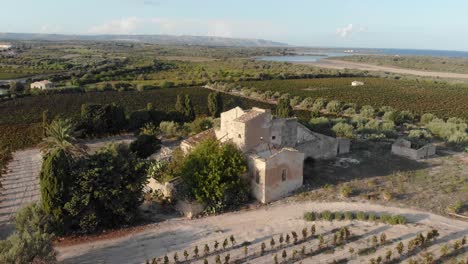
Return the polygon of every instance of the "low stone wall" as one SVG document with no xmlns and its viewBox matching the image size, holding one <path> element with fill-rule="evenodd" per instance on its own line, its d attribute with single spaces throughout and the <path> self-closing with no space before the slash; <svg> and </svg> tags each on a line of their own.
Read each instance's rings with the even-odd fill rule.
<svg viewBox="0 0 468 264">
<path fill-rule="evenodd" d="M 427 158 L 436 154 L 436 147 L 432 144 L 428 144 L 418 149 L 414 149 L 410 147 L 400 145 L 396 144 L 392 144 L 392 153 L 396 155 L 405 157 L 416 160 L 421 159 Z"/>
</svg>

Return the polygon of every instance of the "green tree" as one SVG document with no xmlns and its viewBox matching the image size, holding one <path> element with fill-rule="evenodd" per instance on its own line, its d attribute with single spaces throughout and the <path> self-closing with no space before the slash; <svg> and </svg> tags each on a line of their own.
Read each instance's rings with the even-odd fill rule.
<svg viewBox="0 0 468 264">
<path fill-rule="evenodd" d="M 288 97 L 283 97 L 279 99 L 278 104 L 276 110 L 276 115 L 281 118 L 287 118 L 292 116 L 293 114 L 293 110 L 290 104 L 290 98 Z"/>
<path fill-rule="evenodd" d="M 64 232 L 66 216 L 66 212 L 64 209 L 64 204 L 69 200 L 70 183 L 72 179 L 71 175 L 72 167 L 72 159 L 63 149 L 56 149 L 46 155 L 40 173 L 40 185 L 42 206 L 47 214 L 52 216 L 55 230 L 60 233 Z"/>
<path fill-rule="evenodd" d="M 218 92 L 213 92 L 208 95 L 208 108 L 209 112 L 212 117 L 219 117 L 223 109 L 223 104 L 221 94 Z"/>
<path fill-rule="evenodd" d="M 246 201 L 248 194 L 248 185 L 241 176 L 247 170 L 245 157 L 239 149 L 233 144 L 220 144 L 218 141 L 209 139 L 202 142 L 197 146 L 187 155 L 181 168 L 181 175 L 186 186 L 186 192 L 188 196 L 215 209 L 223 210 L 227 207 L 236 206 Z"/>
<path fill-rule="evenodd" d="M 42 114 L 42 125 L 43 133 L 43 137 L 46 137 L 47 135 L 47 128 L 49 125 L 49 123 L 48 110 L 44 110 Z"/>
<path fill-rule="evenodd" d="M 45 155 L 46 156 L 51 152 L 58 149 L 63 151 L 69 154 L 84 153 L 85 147 L 81 145 L 77 144 L 75 128 L 74 123 L 69 119 L 63 119 L 59 118 L 52 121 L 46 128 L 46 136 L 41 144 L 41 148 Z"/>
<path fill-rule="evenodd" d="M 110 228 L 133 222 L 136 218 L 138 214 L 138 208 L 143 200 L 143 187 L 146 182 L 147 172 L 147 167 L 146 163 L 137 158 L 136 154 L 130 151 L 128 146 L 124 144 L 110 144 L 97 152 L 96 154 L 83 158 L 78 161 L 79 168 L 75 173 L 70 194 L 71 198 L 65 205 L 65 210 L 73 217 L 74 229 L 83 232 L 93 232 L 100 228 Z"/>
<path fill-rule="evenodd" d="M 188 95 L 185 95 L 184 107 L 184 111 L 186 119 L 186 120 L 191 121 L 195 120 L 195 112 L 191 99 L 190 95 L 186 94 Z"/>
<path fill-rule="evenodd" d="M 8 263 L 23 264 L 30 263 L 56 263 L 56 253 L 52 244 L 53 235 L 49 233 L 50 230 L 48 218 L 49 220 L 48 214 L 44 211 L 40 205 L 36 203 L 22 208 L 17 214 L 15 218 L 15 229 L 14 233 L 4 240 L 0 240 L 0 263 Z"/>
<path fill-rule="evenodd" d="M 175 107 L 176 111 L 185 116 L 185 103 L 181 94 L 179 94 L 178 93 L 176 102 Z"/>
</svg>

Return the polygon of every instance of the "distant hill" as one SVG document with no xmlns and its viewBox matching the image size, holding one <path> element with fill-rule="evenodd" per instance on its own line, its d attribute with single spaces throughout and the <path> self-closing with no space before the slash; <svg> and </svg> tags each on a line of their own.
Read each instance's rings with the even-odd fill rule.
<svg viewBox="0 0 468 264">
<path fill-rule="evenodd" d="M 122 41 L 139 42 L 159 44 L 186 45 L 215 46 L 225 46 L 248 47 L 277 47 L 288 46 L 288 44 L 268 40 L 258 39 L 230 38 L 222 37 L 200 36 L 190 36 L 186 35 L 182 36 L 168 35 L 73 35 L 51 34 L 18 33 L 17 33 L 0 33 L 0 40 L 8 41 L 23 40 L 63 41 L 77 40 L 90 41 Z"/>
</svg>

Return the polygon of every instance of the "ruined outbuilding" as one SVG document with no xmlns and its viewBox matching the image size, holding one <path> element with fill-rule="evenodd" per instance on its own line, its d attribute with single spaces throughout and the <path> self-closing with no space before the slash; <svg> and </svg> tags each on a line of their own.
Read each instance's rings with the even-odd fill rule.
<svg viewBox="0 0 468 264">
<path fill-rule="evenodd" d="M 220 128 L 208 130 L 183 141 L 180 147 L 187 152 L 199 142 L 207 138 L 215 138 L 222 142 L 233 142 L 246 156 L 248 161 L 249 177 L 252 184 L 252 193 L 260 202 L 267 203 L 279 199 L 303 185 L 303 165 L 306 158 L 318 159 L 323 158 L 331 158 L 343 153 L 349 152 L 351 142 L 347 139 L 335 138 L 313 132 L 298 122 L 296 118 L 274 118 L 270 110 L 257 108 L 246 110 L 236 107 L 221 114 Z"/>
<path fill-rule="evenodd" d="M 421 159 L 428 158 L 436 154 L 436 147 L 432 144 L 430 143 L 425 145 L 421 147 L 415 148 L 412 145 L 411 141 L 401 138 L 400 137 L 392 146 L 392 150 L 391 150 L 393 154 L 416 160 Z"/>
</svg>

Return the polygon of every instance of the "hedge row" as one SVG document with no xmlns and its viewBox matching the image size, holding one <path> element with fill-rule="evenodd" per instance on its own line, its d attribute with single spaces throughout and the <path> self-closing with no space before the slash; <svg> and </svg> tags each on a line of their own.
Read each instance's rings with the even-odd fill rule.
<svg viewBox="0 0 468 264">
<path fill-rule="evenodd" d="M 314 221 L 323 220 L 330 221 L 337 220 L 335 221 L 348 220 L 357 220 L 364 221 L 379 222 L 388 224 L 392 225 L 403 224 L 407 224 L 407 218 L 401 215 L 395 215 L 383 214 L 379 215 L 372 213 L 368 213 L 360 211 L 358 212 L 347 211 L 343 212 L 332 212 L 327 210 L 320 212 L 308 212 L 304 213 L 304 220 L 309 221 Z"/>
</svg>

